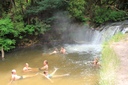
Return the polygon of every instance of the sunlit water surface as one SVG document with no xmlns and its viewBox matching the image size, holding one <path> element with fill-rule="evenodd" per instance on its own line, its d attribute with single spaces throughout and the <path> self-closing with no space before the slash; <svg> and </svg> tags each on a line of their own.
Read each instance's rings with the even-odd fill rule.
<svg viewBox="0 0 128 85">
<path fill-rule="evenodd" d="M 8 53 L 4 56 L 6 56 L 6 60 L 3 62 L 4 61 L 0 61 L 0 85 L 6 85 L 9 83 L 11 75 L 11 70 L 16 68 L 18 76 L 19 75 L 32 75 L 38 72 L 27 73 L 23 73 L 22 70 L 26 62 L 29 63 L 30 67 L 37 68 L 41 67 L 43 66 L 43 62 L 44 60 L 48 60 L 49 64 L 49 73 L 50 73 L 54 70 L 54 66 L 55 67 L 59 68 L 57 72 L 56 71 L 56 75 L 60 75 L 68 73 L 71 75 L 67 76 L 58 78 L 53 78 L 51 79 L 55 82 L 53 83 L 52 83 L 41 75 L 40 74 L 34 77 L 20 80 L 15 81 L 10 85 L 98 85 L 99 74 L 98 69 L 89 64 L 87 64 L 88 61 L 93 60 L 92 54 L 84 53 L 70 53 L 65 55 L 59 54 L 49 55 L 48 52 L 52 51 L 51 50 L 47 50 L 47 52 L 48 53 L 44 53 L 44 50 L 39 46 L 40 47 L 36 46 L 38 47 L 34 47 L 23 49 L 21 49 L 11 53 Z M 42 71 L 37 71 L 40 73 L 42 73 Z"/>
</svg>

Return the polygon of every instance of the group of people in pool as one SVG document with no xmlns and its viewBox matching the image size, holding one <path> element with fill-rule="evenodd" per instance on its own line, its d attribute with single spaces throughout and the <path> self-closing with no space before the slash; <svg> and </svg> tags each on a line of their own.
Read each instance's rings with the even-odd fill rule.
<svg viewBox="0 0 128 85">
<path fill-rule="evenodd" d="M 62 48 L 61 46 L 60 51 L 56 48 L 55 49 L 53 52 L 49 53 L 50 55 L 59 53 L 64 54 L 66 54 L 67 53 L 65 48 L 63 46 Z"/>
<path fill-rule="evenodd" d="M 49 81 L 53 83 L 52 79 L 50 78 L 55 77 L 59 77 L 68 76 L 69 74 L 58 75 L 54 75 L 55 73 L 58 69 L 59 68 L 55 68 L 55 69 L 50 75 L 48 72 L 48 61 L 46 60 L 45 59 L 43 63 L 44 65 L 44 66 L 40 68 L 36 68 L 39 69 L 36 71 L 43 71 L 43 73 L 40 73 L 42 75 L 48 79 L 49 80 L 51 80 Z M 39 73 L 37 73 L 33 75 L 23 75 L 21 76 L 17 75 L 16 71 L 14 68 L 11 73 L 12 73 L 11 79 L 8 85 L 10 85 L 13 81 L 22 79 L 27 78 L 33 77 L 38 75 Z M 33 68 L 29 67 L 29 65 L 30 64 L 26 63 L 24 69 L 23 67 L 23 72 L 32 72 L 33 70 Z"/>
<path fill-rule="evenodd" d="M 48 79 L 49 81 L 53 83 L 52 79 L 50 78 L 55 77 L 59 77 L 68 76 L 69 74 L 58 75 L 54 75 L 55 73 L 58 69 L 59 68 L 55 68 L 55 69 L 50 75 L 48 72 L 48 61 L 46 60 L 44 60 L 43 65 L 44 66 L 40 68 L 36 68 L 37 70 L 35 71 L 43 71 L 43 73 L 40 73 L 42 75 Z M 12 73 L 11 80 L 10 79 L 9 85 L 13 82 L 13 81 L 22 79 L 32 77 L 37 76 L 39 73 L 37 73 L 33 75 L 23 75 L 21 76 L 17 75 L 16 71 L 14 68 L 11 73 Z M 33 72 L 34 71 L 33 68 L 29 67 L 29 65 L 30 64 L 26 63 L 24 69 L 23 67 L 23 72 Z M 91 62 L 93 65 L 94 66 L 99 66 L 100 64 L 99 65 L 99 60 L 97 57 L 93 59 L 95 60 Z M 55 54 L 59 52 L 57 48 L 55 48 L 55 50 L 51 53 L 50 54 L 50 55 Z M 66 52 L 66 51 L 62 46 L 60 52 L 60 53 L 65 54 Z"/>
</svg>

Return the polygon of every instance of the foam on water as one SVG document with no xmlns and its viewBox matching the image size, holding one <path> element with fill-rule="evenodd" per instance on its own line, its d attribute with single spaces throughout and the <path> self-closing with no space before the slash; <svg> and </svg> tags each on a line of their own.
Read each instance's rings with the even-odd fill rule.
<svg viewBox="0 0 128 85">
<path fill-rule="evenodd" d="M 67 44 L 66 46 L 65 44 L 65 49 L 66 49 L 68 53 L 91 53 L 96 54 L 100 52 L 102 48 L 101 45 L 102 44 L 73 44 L 71 45 Z"/>
</svg>

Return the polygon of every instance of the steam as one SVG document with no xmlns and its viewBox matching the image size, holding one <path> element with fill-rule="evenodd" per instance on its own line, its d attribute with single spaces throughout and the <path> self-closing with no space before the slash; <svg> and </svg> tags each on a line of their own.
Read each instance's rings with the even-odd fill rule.
<svg viewBox="0 0 128 85">
<path fill-rule="evenodd" d="M 64 42 L 65 43 L 65 47 L 69 53 L 77 52 L 79 53 L 84 52 L 89 53 L 93 53 L 95 54 L 100 52 L 102 48 L 101 47 L 102 42 L 103 42 L 110 39 L 111 37 L 122 30 L 124 28 L 122 28 L 124 24 L 120 23 L 114 23 L 103 26 L 100 28 L 98 29 L 104 29 L 100 31 L 96 30 L 93 29 L 88 26 L 89 25 L 84 24 L 80 24 L 72 22 L 72 21 L 71 17 L 70 19 L 68 13 L 60 12 L 59 12 L 55 14 L 55 17 L 56 19 L 54 23 L 54 28 L 56 29 L 57 33 L 60 33 L 61 34 L 61 38 Z M 69 45 L 70 40 L 71 42 Z"/>
<path fill-rule="evenodd" d="M 56 19 L 54 23 L 54 28 L 56 29 L 57 33 L 60 33 L 62 37 L 61 38 L 62 40 L 69 41 L 69 40 L 79 44 L 93 44 L 98 43 L 101 41 L 97 41 L 101 39 L 98 39 L 100 35 L 101 34 L 97 31 L 96 30 L 92 30 L 90 27 L 85 24 L 80 24 L 72 22 L 72 19 L 69 18 L 68 14 L 62 12 L 58 12 L 60 13 L 55 14 L 55 17 Z M 95 40 L 96 38 L 97 40 Z M 68 43 L 67 41 L 66 43 Z"/>
<path fill-rule="evenodd" d="M 99 31 L 91 29 L 88 25 L 84 24 L 80 24 L 72 22 L 72 20 L 73 19 L 69 18 L 68 14 L 63 12 L 58 12 L 60 13 L 56 13 L 55 16 L 56 20 L 54 22 L 54 29 L 58 32 L 56 33 L 60 33 L 61 35 L 61 39 L 64 41 L 66 50 L 69 52 L 67 53 L 72 53 L 76 52 L 80 53 L 84 52 L 88 53 L 93 52 L 91 53 L 98 52 L 102 49 L 101 48 L 99 44 L 101 42 L 99 38 L 100 38 L 101 35 L 100 35 Z M 69 44 L 70 40 L 72 43 Z"/>
</svg>

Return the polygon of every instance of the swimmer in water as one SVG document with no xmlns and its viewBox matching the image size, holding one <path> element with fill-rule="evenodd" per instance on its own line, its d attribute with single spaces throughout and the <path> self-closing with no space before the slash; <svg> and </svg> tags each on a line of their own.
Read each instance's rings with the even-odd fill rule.
<svg viewBox="0 0 128 85">
<path fill-rule="evenodd" d="M 12 73 L 11 78 L 11 79 L 8 85 L 10 85 L 13 81 L 23 79 L 33 77 L 37 75 L 38 75 L 38 73 L 34 75 L 24 75 L 20 76 L 16 74 L 16 70 L 14 68 L 11 73 Z"/>
<path fill-rule="evenodd" d="M 30 72 L 34 72 L 43 71 L 48 72 L 48 62 L 49 61 L 45 60 L 43 62 L 43 67 L 37 68 L 32 68 L 28 71 Z M 26 69 L 25 67 L 24 69 Z"/>
<path fill-rule="evenodd" d="M 45 72 L 42 74 L 40 75 L 42 75 L 48 79 L 52 84 L 54 82 L 50 79 L 52 78 L 59 77 L 69 76 L 69 74 L 58 75 L 54 75 L 58 69 L 59 68 L 55 68 L 55 70 L 50 74 L 49 74 Z"/>
<path fill-rule="evenodd" d="M 66 50 L 63 46 L 62 48 L 61 46 L 60 53 L 65 54 L 66 54 Z"/>
<path fill-rule="evenodd" d="M 42 70 L 47 73 L 48 73 L 48 61 L 46 60 L 45 59 L 43 63 L 44 65 L 44 66 L 40 68 L 39 67 L 39 71 L 43 71 Z"/>
<path fill-rule="evenodd" d="M 84 64 L 90 64 L 94 66 L 95 67 L 99 67 L 100 65 L 100 63 L 98 57 L 95 57 L 93 61 L 89 61 L 86 63 Z"/>
<path fill-rule="evenodd" d="M 59 53 L 58 49 L 56 47 L 55 50 L 53 52 L 49 53 L 50 55 Z"/>
<path fill-rule="evenodd" d="M 100 68 L 99 67 L 101 66 L 99 61 L 98 57 L 96 57 L 93 62 L 93 66 L 96 67 Z"/>
<path fill-rule="evenodd" d="M 32 71 L 32 68 L 28 66 L 30 65 L 27 63 L 26 62 L 24 69 L 23 67 L 23 72 L 28 72 Z"/>
</svg>

